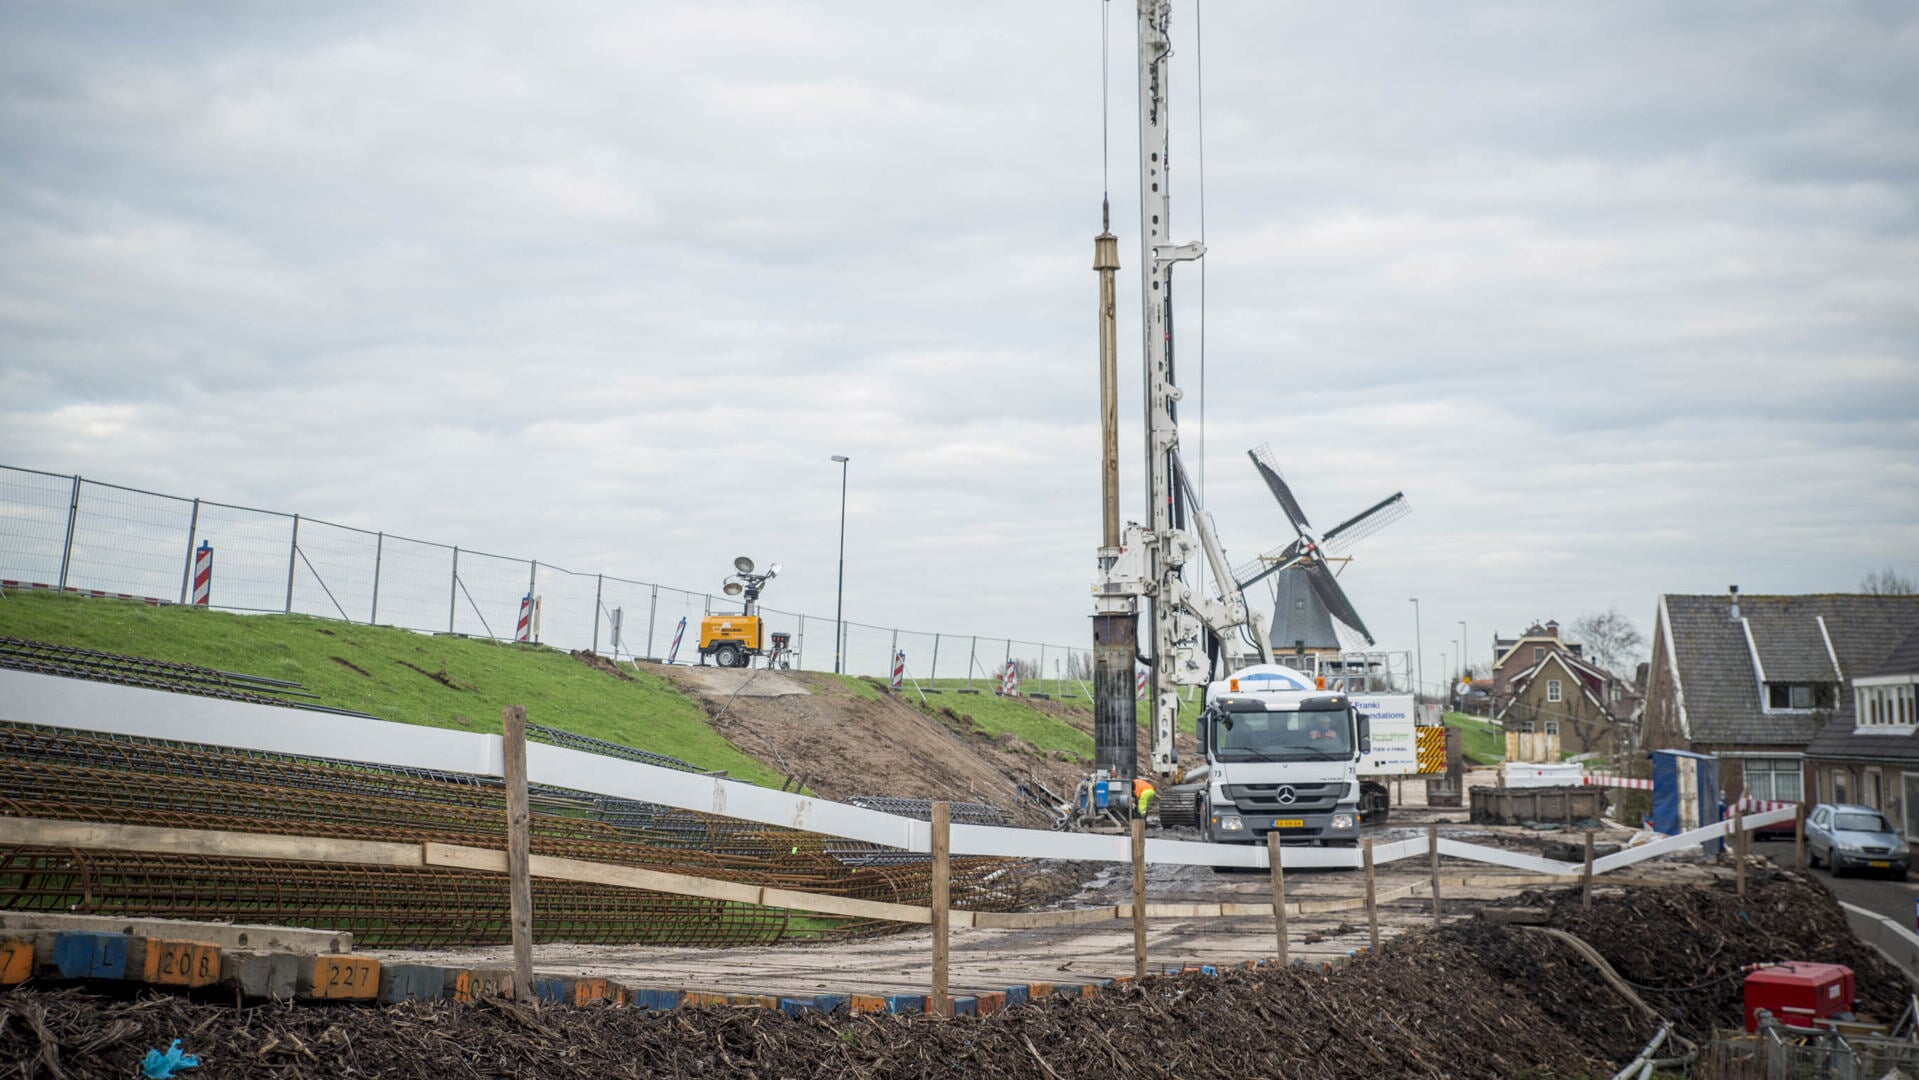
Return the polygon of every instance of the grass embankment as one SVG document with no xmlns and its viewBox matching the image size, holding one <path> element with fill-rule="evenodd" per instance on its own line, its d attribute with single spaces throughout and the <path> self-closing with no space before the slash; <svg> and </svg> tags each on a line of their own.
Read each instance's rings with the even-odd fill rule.
<svg viewBox="0 0 1919 1080">
<path fill-rule="evenodd" d="M 941 691 L 938 695 L 929 694 L 923 706 L 910 684 L 903 690 L 902 699 L 933 713 L 944 707 L 971 723 L 974 728 L 992 736 L 1011 735 L 1043 752 L 1064 751 L 1090 763 L 1095 750 L 1091 732 L 1041 707 L 1030 696 L 1035 690 L 1049 695 L 1051 707 L 1075 714 L 1072 719 L 1091 727 L 1093 706 L 1080 682 L 1048 680 L 1024 684 L 1022 697 L 1010 698 L 994 694 L 992 682 L 976 678 L 972 684 L 975 694 L 958 693 L 968 685 L 962 678 L 918 682 L 921 689 Z M 1197 693 L 1191 702 L 1182 698 L 1178 725 L 1180 732 L 1193 734 L 1199 707 Z M 1141 701 L 1137 715 L 1140 728 L 1150 729 L 1150 714 Z"/>
<path fill-rule="evenodd" d="M 0 635 L 130 655 L 298 682 L 323 704 L 401 722 L 461 730 L 498 733 L 503 705 L 524 704 L 529 721 L 668 755 L 751 782 L 777 785 L 780 775 L 735 748 L 709 727 L 701 705 L 643 667 L 627 682 L 586 666 L 560 650 L 329 621 L 304 616 L 244 615 L 178 606 L 154 608 L 132 603 L 40 593 L 9 593 L 0 603 Z"/>
<path fill-rule="evenodd" d="M 1459 712 L 1445 712 L 1443 719 L 1446 726 L 1462 729 L 1462 751 L 1476 762 L 1489 765 L 1503 762 L 1505 755 L 1504 733 L 1490 720 Z"/>
</svg>

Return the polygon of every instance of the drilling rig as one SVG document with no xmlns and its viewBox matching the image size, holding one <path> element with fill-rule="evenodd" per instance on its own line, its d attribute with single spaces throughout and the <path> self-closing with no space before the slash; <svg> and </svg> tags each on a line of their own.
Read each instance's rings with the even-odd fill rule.
<svg viewBox="0 0 1919 1080">
<path fill-rule="evenodd" d="M 1099 277 L 1102 460 L 1102 536 L 1094 588 L 1095 772 L 1079 784 L 1070 821 L 1079 828 L 1121 827 L 1132 811 L 1132 781 L 1137 770 L 1136 662 L 1146 667 L 1152 726 L 1151 769 L 1162 782 L 1185 780 L 1174 745 L 1180 686 L 1202 686 L 1212 680 L 1221 654 L 1239 634 L 1262 663 L 1272 663 L 1272 652 L 1261 619 L 1249 606 L 1218 541 L 1214 527 L 1181 461 L 1173 325 L 1173 269 L 1204 256 L 1204 244 L 1170 242 L 1169 119 L 1170 0 L 1138 0 L 1141 273 L 1147 522 L 1120 526 L 1115 278 L 1119 266 L 1117 238 L 1111 232 L 1109 203 L 1102 203 L 1102 231 L 1095 239 L 1094 268 Z M 1205 559 L 1213 589 L 1203 593 L 1188 586 L 1183 569 L 1197 556 Z M 1143 610 L 1150 653 L 1142 652 L 1138 621 Z"/>
</svg>

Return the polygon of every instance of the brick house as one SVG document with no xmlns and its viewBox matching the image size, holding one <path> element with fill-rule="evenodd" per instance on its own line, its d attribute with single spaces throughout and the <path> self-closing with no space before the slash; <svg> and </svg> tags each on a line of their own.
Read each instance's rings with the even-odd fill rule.
<svg viewBox="0 0 1919 1080">
<path fill-rule="evenodd" d="M 1582 644 L 1561 640 L 1557 622 L 1550 620 L 1543 624 L 1535 624 L 1517 638 L 1501 638 L 1496 632 L 1494 636 L 1494 661 L 1492 671 L 1492 692 L 1496 708 L 1500 707 L 1511 697 L 1513 681 L 1539 664 L 1551 652 L 1566 652 L 1576 659 L 1584 660 Z"/>
<path fill-rule="evenodd" d="M 1510 678 L 1507 695 L 1496 716 L 1505 730 L 1559 735 L 1561 751 L 1569 754 L 1596 753 L 1615 756 L 1625 743 L 1623 726 L 1609 702 L 1618 682 L 1601 669 L 1582 660 L 1568 649 L 1547 649 L 1533 665 Z"/>
<path fill-rule="evenodd" d="M 1860 803 L 1881 811 L 1899 826 L 1908 839 L 1919 838 L 1919 629 L 1913 631 L 1878 665 L 1854 676 L 1850 685 L 1851 715 L 1837 717 L 1816 735 L 1806 752 L 1809 797 L 1819 801 Z"/>
<path fill-rule="evenodd" d="M 1828 725 L 1852 728 L 1855 694 L 1846 691 L 1848 678 L 1879 669 L 1906 635 L 1919 628 L 1919 597 L 1846 594 L 1740 596 L 1735 592 L 1723 595 L 1664 594 L 1659 598 L 1642 719 L 1644 746 L 1715 754 L 1720 760 L 1720 782 L 1726 793 L 1779 801 L 1818 800 L 1830 795 L 1806 760 L 1808 748 Z"/>
</svg>

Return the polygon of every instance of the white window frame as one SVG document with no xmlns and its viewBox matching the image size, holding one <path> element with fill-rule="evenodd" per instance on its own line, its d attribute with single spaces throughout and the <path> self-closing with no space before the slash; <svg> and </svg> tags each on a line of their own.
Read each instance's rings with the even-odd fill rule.
<svg viewBox="0 0 1919 1080">
<path fill-rule="evenodd" d="M 1548 703 L 1558 703 L 1563 701 L 1562 681 L 1558 679 L 1549 679 L 1546 684 L 1547 698 Z"/>
<path fill-rule="evenodd" d="M 1544 720 L 1544 734 L 1551 736 L 1556 736 L 1560 734 L 1560 723 L 1558 719 L 1549 719 Z"/>
</svg>

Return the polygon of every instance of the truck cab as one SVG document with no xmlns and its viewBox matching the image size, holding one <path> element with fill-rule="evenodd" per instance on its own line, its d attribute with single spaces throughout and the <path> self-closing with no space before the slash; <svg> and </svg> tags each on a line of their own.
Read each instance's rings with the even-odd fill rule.
<svg viewBox="0 0 1919 1080">
<path fill-rule="evenodd" d="M 1267 834 L 1277 832 L 1284 841 L 1351 846 L 1359 837 L 1360 763 L 1372 749 L 1368 722 L 1345 692 L 1325 690 L 1316 680 L 1279 665 L 1254 665 L 1209 686 L 1198 724 L 1199 741 L 1210 768 L 1199 820 L 1206 838 L 1215 842 L 1263 843 Z"/>
</svg>

